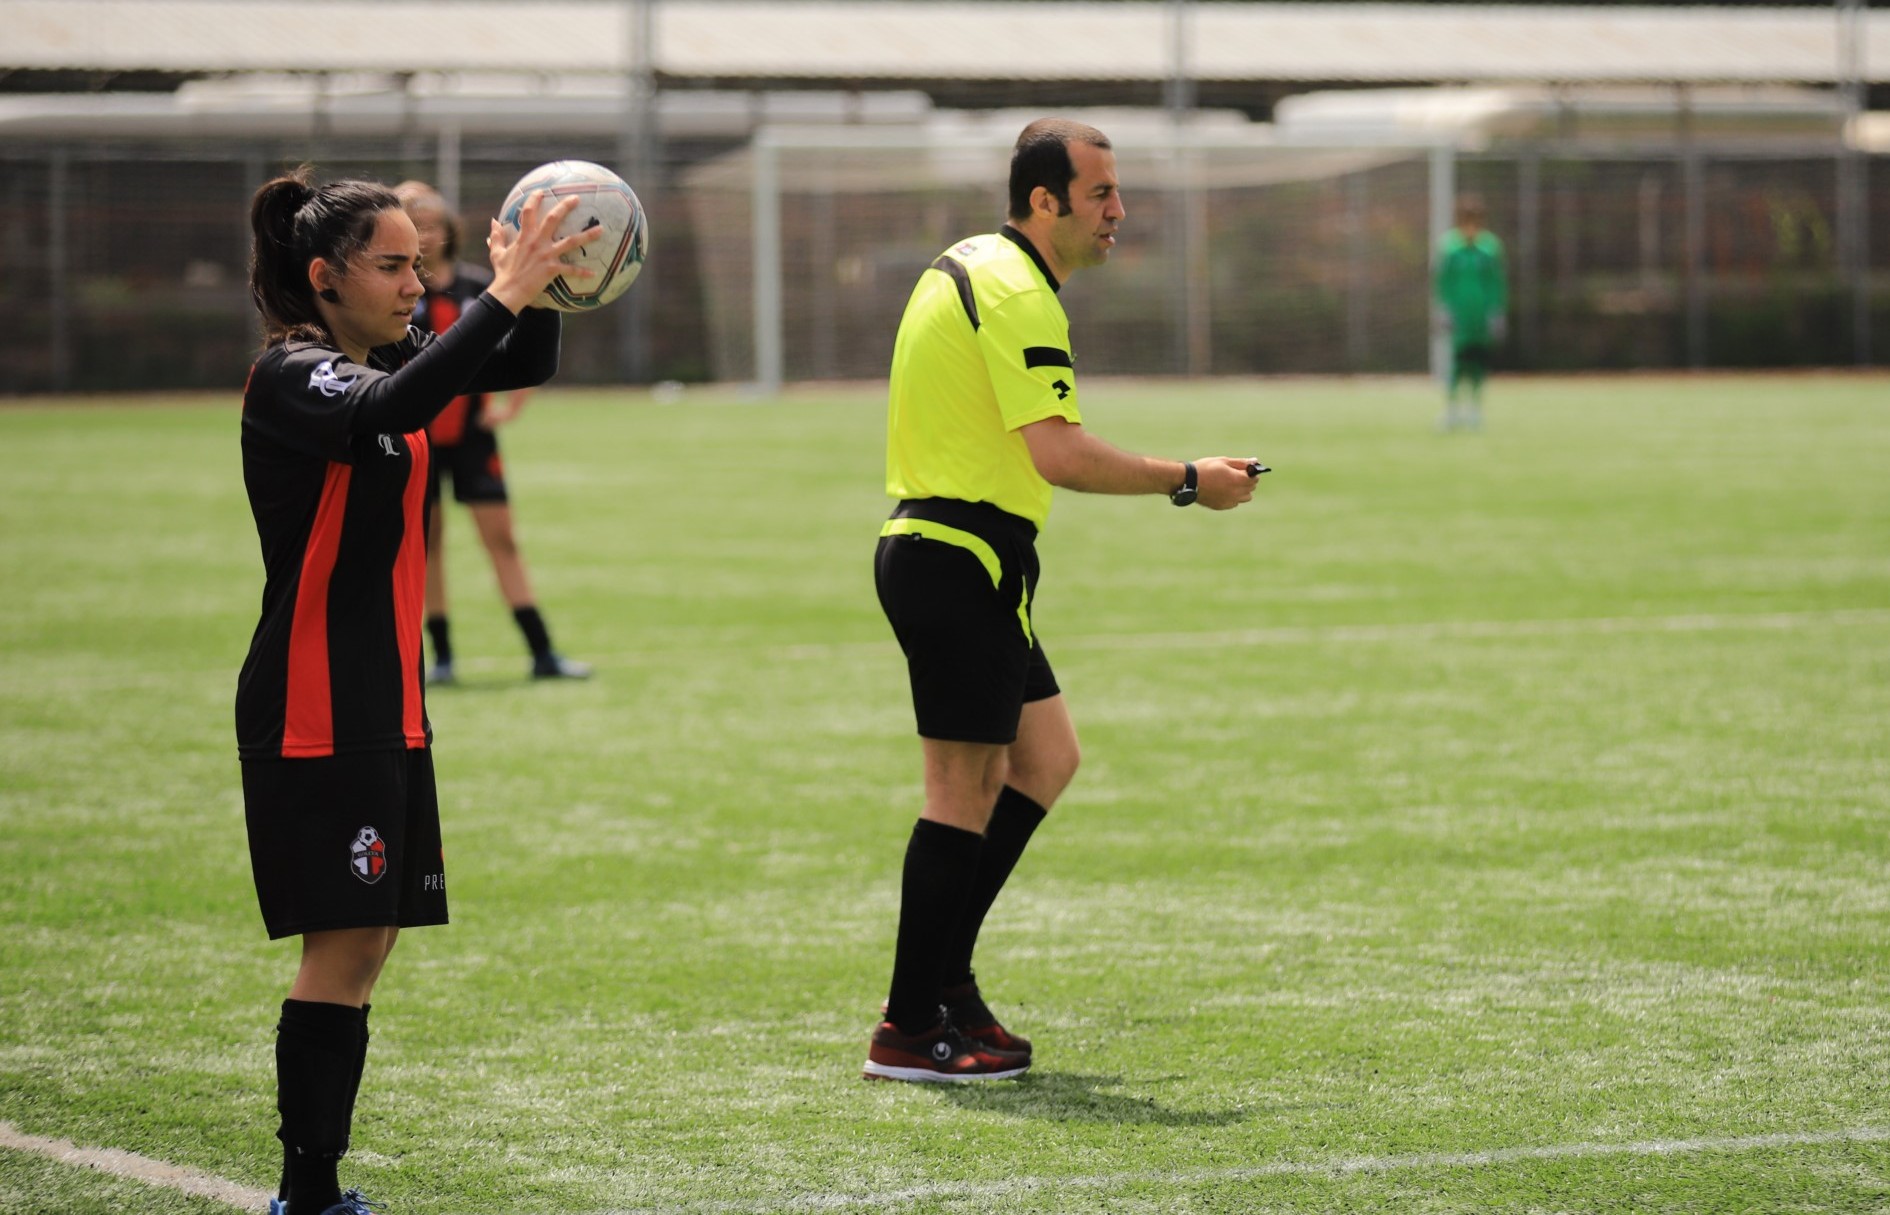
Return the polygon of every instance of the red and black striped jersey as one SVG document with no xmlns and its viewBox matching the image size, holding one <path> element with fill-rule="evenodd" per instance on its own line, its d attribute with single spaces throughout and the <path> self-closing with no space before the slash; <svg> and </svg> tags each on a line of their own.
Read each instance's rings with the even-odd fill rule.
<svg viewBox="0 0 1890 1215">
<path fill-rule="evenodd" d="M 438 290 L 429 283 L 425 294 L 417 304 L 413 318 L 414 327 L 436 334 L 445 332 L 492 281 L 490 273 L 480 267 L 467 264 L 454 264 L 452 281 Z M 434 446 L 453 446 L 459 444 L 468 425 L 477 425 L 487 397 L 482 393 L 456 396 L 427 427 L 428 438 Z"/>
<path fill-rule="evenodd" d="M 540 385 L 556 371 L 561 328 L 557 313 L 529 308 L 520 319 L 487 295 L 472 302 L 450 334 L 437 336 L 411 328 L 403 342 L 373 350 L 364 366 L 324 343 L 290 342 L 268 348 L 252 367 L 244 395 L 241 442 L 245 483 L 262 550 L 265 578 L 260 619 L 238 682 L 235 717 L 242 758 L 305 758 L 368 750 L 425 747 L 432 740 L 423 700 L 421 636 L 425 572 L 425 501 L 429 445 L 423 428 L 453 397 L 465 391 L 493 391 Z"/>
</svg>

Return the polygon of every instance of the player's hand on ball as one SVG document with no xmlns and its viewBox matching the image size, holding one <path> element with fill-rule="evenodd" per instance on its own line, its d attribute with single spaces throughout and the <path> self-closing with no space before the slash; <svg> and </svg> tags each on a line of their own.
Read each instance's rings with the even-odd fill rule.
<svg viewBox="0 0 1890 1215">
<path fill-rule="evenodd" d="M 517 232 L 493 220 L 487 246 L 495 279 L 487 291 L 515 313 L 527 306 L 558 276 L 591 278 L 595 271 L 561 260 L 567 254 L 602 237 L 602 229 L 591 228 L 560 238 L 557 234 L 560 223 L 580 202 L 572 196 L 546 207 L 544 193 L 535 191 L 523 206 Z"/>
<path fill-rule="evenodd" d="M 1257 477 L 1249 472 L 1249 465 L 1254 462 L 1248 457 L 1206 457 L 1194 461 L 1197 469 L 1197 503 L 1212 510 L 1228 510 L 1251 500 L 1254 494 Z"/>
</svg>

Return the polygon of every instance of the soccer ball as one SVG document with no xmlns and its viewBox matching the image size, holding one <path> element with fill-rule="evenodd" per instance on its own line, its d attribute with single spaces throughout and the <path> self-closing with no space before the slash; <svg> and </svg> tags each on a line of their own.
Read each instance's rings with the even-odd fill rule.
<svg viewBox="0 0 1890 1215">
<path fill-rule="evenodd" d="M 565 262 L 590 268 L 596 277 L 582 278 L 560 275 L 531 304 L 566 312 L 588 312 L 611 302 L 624 292 L 640 273 L 648 248 L 648 223 L 639 201 L 629 186 L 611 170 L 588 161 L 564 160 L 544 164 L 523 176 L 509 193 L 501 209 L 500 222 L 517 232 L 524 203 L 535 190 L 545 192 L 544 207 L 576 194 L 581 200 L 559 227 L 560 237 L 601 225 L 605 236 L 565 256 Z"/>
</svg>

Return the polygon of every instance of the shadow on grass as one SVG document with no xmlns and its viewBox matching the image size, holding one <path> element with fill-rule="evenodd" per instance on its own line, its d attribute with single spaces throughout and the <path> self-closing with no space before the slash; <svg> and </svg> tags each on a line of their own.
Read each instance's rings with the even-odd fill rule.
<svg viewBox="0 0 1890 1215">
<path fill-rule="evenodd" d="M 1124 1085 L 1122 1077 L 1047 1071 L 1034 1071 L 1013 1082 L 937 1085 L 942 1096 L 965 1108 L 988 1111 L 1020 1118 L 1060 1121 L 1178 1126 L 1220 1126 L 1241 1122 L 1259 1110 L 1242 1107 L 1221 1111 L 1190 1111 L 1168 1108 L 1151 1098 L 1100 1091 Z"/>
<path fill-rule="evenodd" d="M 466 694 L 500 692 L 515 692 L 527 688 L 591 682 L 590 680 L 572 680 L 534 677 L 528 674 L 518 676 L 493 673 L 495 674 L 469 676 L 460 675 L 451 683 L 428 683 L 425 694 L 430 698 Z"/>
</svg>

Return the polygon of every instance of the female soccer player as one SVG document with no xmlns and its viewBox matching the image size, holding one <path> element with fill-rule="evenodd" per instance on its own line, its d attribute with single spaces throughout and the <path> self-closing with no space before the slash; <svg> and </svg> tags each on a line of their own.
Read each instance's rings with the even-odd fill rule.
<svg viewBox="0 0 1890 1215">
<path fill-rule="evenodd" d="M 261 617 L 239 679 L 236 718 L 249 844 L 261 909 L 270 938 L 302 936 L 301 962 L 277 1026 L 276 1052 L 283 1175 L 271 1215 L 367 1215 L 366 1199 L 337 1183 L 366 1052 L 369 996 L 401 927 L 446 922 L 445 877 L 421 676 L 421 612 L 425 573 L 423 510 L 428 469 L 427 423 L 457 394 L 540 384 L 556 370 L 561 332 L 557 313 L 525 307 L 566 265 L 557 259 L 597 235 L 555 236 L 558 223 L 575 203 L 527 202 L 516 235 L 494 223 L 489 241 L 495 279 L 448 334 L 435 336 L 409 327 L 422 288 L 418 236 L 393 193 L 374 182 L 341 181 L 315 187 L 307 167 L 264 184 L 252 200 L 251 292 L 262 318 L 266 343 L 245 388 L 241 431 L 244 477 L 266 567 Z"/>
</svg>

